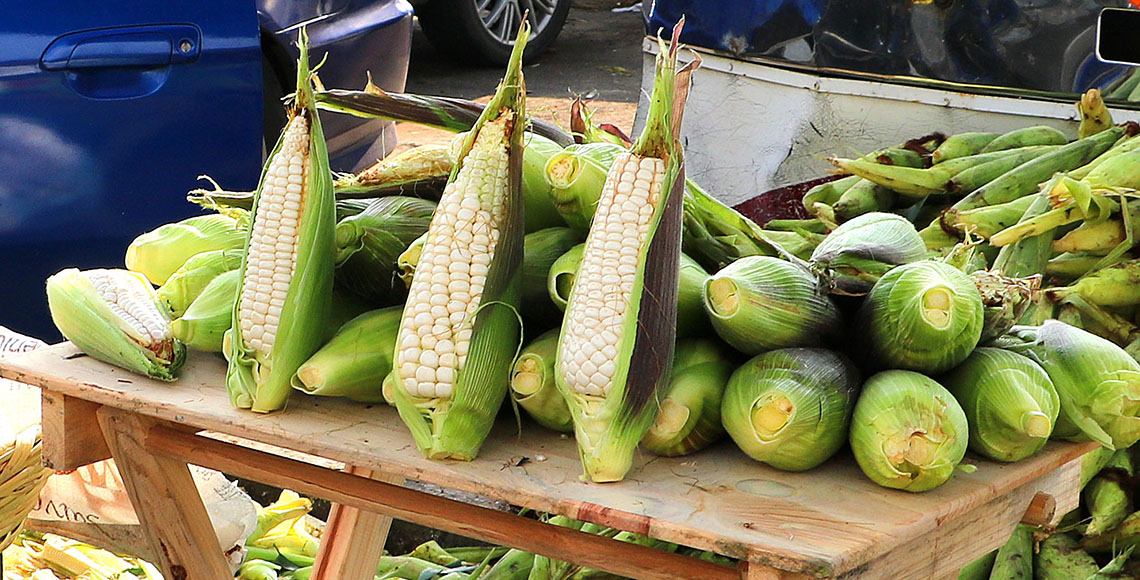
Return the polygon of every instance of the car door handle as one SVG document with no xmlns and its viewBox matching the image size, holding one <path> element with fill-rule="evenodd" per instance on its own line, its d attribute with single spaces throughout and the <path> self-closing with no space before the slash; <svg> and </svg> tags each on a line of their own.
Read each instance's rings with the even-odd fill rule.
<svg viewBox="0 0 1140 580">
<path fill-rule="evenodd" d="M 40 65 L 45 70 L 64 70 L 133 67 L 157 67 L 191 62 L 197 59 L 200 53 L 201 32 L 196 26 L 183 24 L 133 26 L 73 32 L 61 36 L 52 41 L 42 55 Z"/>
</svg>

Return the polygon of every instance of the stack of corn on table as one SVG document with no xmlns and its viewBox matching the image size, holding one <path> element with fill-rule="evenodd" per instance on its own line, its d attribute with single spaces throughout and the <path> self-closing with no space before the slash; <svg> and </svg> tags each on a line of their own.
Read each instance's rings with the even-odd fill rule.
<svg viewBox="0 0 1140 580">
<path fill-rule="evenodd" d="M 528 34 L 524 26 L 497 95 L 485 106 L 450 98 L 338 90 L 313 92 L 303 37 L 297 89 L 286 127 L 254 193 L 196 190 L 189 198 L 212 212 L 142 234 L 127 250 L 127 270 L 63 271 L 46 282 L 53 318 L 65 336 L 94 358 L 170 381 L 186 357 L 222 352 L 229 364 L 225 380 L 233 405 L 264 413 L 281 409 L 293 391 L 395 405 L 420 451 L 430 459 L 474 459 L 508 395 L 542 426 L 575 434 L 587 480 L 610 483 L 624 478 L 637 446 L 667 456 L 696 452 L 726 434 L 750 457 L 781 470 L 810 470 L 849 445 L 866 477 L 886 487 L 921 493 L 949 480 L 968 450 L 994 461 L 1017 461 L 1038 452 L 1049 437 L 1100 443 L 1105 451 L 1089 461 L 1088 514 L 1083 545 L 1096 553 L 1138 541 L 1131 503 L 1132 479 L 1096 474 L 1104 466 L 1132 474 L 1130 448 L 1140 437 L 1140 262 L 1132 258 L 1140 181 L 1140 138 L 1134 125 L 1115 126 L 1095 90 L 1078 102 L 1082 120 L 1075 139 L 1055 129 L 1031 127 L 1005 134 L 930 134 L 853 159 L 830 160 L 845 176 L 818 186 L 803 196 L 802 211 L 760 226 L 685 179 L 679 129 L 691 65 L 677 68 L 677 43 L 662 47 L 646 128 L 635 140 L 595 123 L 584 107 L 575 107 L 571 135 L 547 123 L 528 122 L 519 56 Z M 344 113 L 416 121 L 461 132 L 450 147 L 417 147 L 352 177 L 330 173 L 317 108 Z M 1045 541 L 1077 543 L 1076 537 L 1057 533 Z"/>
</svg>

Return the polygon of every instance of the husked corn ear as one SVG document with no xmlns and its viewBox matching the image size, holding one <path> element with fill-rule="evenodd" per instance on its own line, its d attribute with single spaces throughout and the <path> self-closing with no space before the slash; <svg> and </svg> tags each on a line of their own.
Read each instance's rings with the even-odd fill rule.
<svg viewBox="0 0 1140 580">
<path fill-rule="evenodd" d="M 313 103 L 307 61 L 307 39 L 302 31 L 296 101 L 289 110 L 290 119 L 268 161 L 253 203 L 253 218 L 241 271 L 242 279 L 225 353 L 229 363 L 227 385 L 233 405 L 267 413 L 282 408 L 291 390 L 290 379 L 299 366 L 318 349 L 325 335 L 325 319 L 329 316 L 332 290 L 335 206 L 325 142 Z"/>
<path fill-rule="evenodd" d="M 173 337 L 167 312 L 161 305 L 153 289 L 142 275 L 125 270 L 109 269 L 81 270 L 70 268 L 49 277 L 46 284 L 49 307 L 53 321 L 64 337 L 92 357 L 137 373 L 164 380 L 174 380 L 173 375 L 184 362 L 185 346 Z"/>
<path fill-rule="evenodd" d="M 562 333 L 562 353 L 561 370 L 568 386 L 577 392 L 599 396 L 607 394 L 613 381 L 619 340 L 628 317 L 637 315 L 629 310 L 629 300 L 636 282 L 639 257 L 647 239 L 655 208 L 659 205 L 665 172 L 665 160 L 624 153 L 616 159 L 602 193 L 603 202 L 599 204 L 585 249 L 584 256 L 566 312 L 566 321 L 576 320 L 582 323 L 569 325 Z"/>
<path fill-rule="evenodd" d="M 435 214 L 409 289 L 409 298 L 399 336 L 399 373 L 407 392 L 415 396 L 449 398 L 453 392 L 455 373 L 463 368 L 469 349 L 472 329 L 467 319 L 479 309 L 491 262 L 496 250 L 505 214 L 508 162 L 505 127 L 514 120 L 508 116 L 484 125 L 455 180 L 447 185 Z"/>
<path fill-rule="evenodd" d="M 684 96 L 674 100 L 675 86 L 688 83 L 690 67 L 677 73 L 676 62 L 680 24 L 675 29 L 671 50 L 662 44 L 646 128 L 631 150 L 616 157 L 598 202 L 565 313 L 555 362 L 555 382 L 570 408 L 585 478 L 597 482 L 620 481 L 631 468 L 634 450 L 652 424 L 658 407 L 658 394 L 668 384 L 676 332 L 684 175 L 681 149 L 676 138 Z"/>
<path fill-rule="evenodd" d="M 518 314 L 523 237 L 521 183 L 522 139 L 525 122 L 525 92 L 521 69 L 521 55 L 530 27 L 522 26 L 506 74 L 490 104 L 462 144 L 452 177 L 444 190 L 419 251 L 395 345 L 393 395 L 400 416 L 409 427 L 420 450 L 429 458 L 474 459 L 506 394 L 511 362 L 517 351 L 520 332 Z"/>
</svg>

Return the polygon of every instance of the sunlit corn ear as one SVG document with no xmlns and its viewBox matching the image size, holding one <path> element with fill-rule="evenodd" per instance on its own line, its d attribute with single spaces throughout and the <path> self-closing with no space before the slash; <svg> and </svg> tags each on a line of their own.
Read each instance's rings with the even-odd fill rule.
<svg viewBox="0 0 1140 580">
<path fill-rule="evenodd" d="M 215 277 L 187 308 L 184 313 L 170 322 L 173 335 L 191 348 L 208 352 L 223 353 L 223 336 L 231 327 L 233 309 L 241 283 L 241 271 L 231 270 Z"/>
<path fill-rule="evenodd" d="M 124 270 L 110 269 L 81 270 L 69 268 L 49 277 L 46 283 L 48 303 L 52 319 L 62 335 L 91 357 L 140 374 L 163 380 L 174 380 L 174 375 L 184 362 L 185 346 L 171 335 L 168 313 L 158 300 L 152 287 L 142 275 Z"/>
<path fill-rule="evenodd" d="M 227 250 L 216 250 L 199 253 L 191 257 L 176 271 L 156 291 L 159 298 L 169 309 L 173 317 L 181 317 L 189 306 L 201 294 L 214 278 L 223 273 L 239 269 L 245 252 L 239 248 Z"/>
<path fill-rule="evenodd" d="M 562 432 L 573 432 L 573 423 L 565 400 L 555 384 L 555 362 L 560 330 L 552 329 L 527 344 L 515 362 L 512 370 L 510 384 L 510 395 L 539 424 L 549 429 Z"/>
<path fill-rule="evenodd" d="M 142 274 L 153 284 L 161 285 L 191 257 L 200 253 L 213 250 L 240 249 L 248 235 L 246 219 L 236 216 L 244 212 L 228 212 L 196 216 L 174 223 L 163 225 L 134 239 L 126 250 L 125 264 L 127 269 Z"/>
<path fill-rule="evenodd" d="M 289 121 L 267 162 L 253 202 L 253 220 L 247 243 L 247 253 L 241 268 L 242 282 L 233 312 L 231 335 L 225 354 L 229 362 L 226 381 L 232 403 L 238 408 L 249 408 L 259 413 L 282 409 L 291 390 L 290 379 L 299 366 L 319 348 L 325 332 L 325 319 L 329 314 L 333 275 L 335 204 L 325 141 L 312 97 L 306 35 L 302 29 L 299 44 L 297 95 L 289 108 Z"/>
<path fill-rule="evenodd" d="M 630 151 L 619 155 L 611 168 L 590 227 L 582 259 L 564 317 L 556 364 L 556 382 L 570 407 L 586 479 L 598 482 L 619 481 L 629 472 L 636 447 L 653 422 L 658 408 L 658 392 L 668 384 L 676 330 L 678 274 L 681 242 L 681 218 L 684 177 L 682 155 L 677 136 L 684 91 L 687 87 L 687 70 L 678 75 L 676 68 L 678 25 L 671 49 L 662 44 L 646 129 Z"/>
<path fill-rule="evenodd" d="M 521 26 L 508 68 L 498 90 L 463 143 L 451 177 L 446 186 L 419 251 L 395 347 L 393 397 L 397 408 L 423 455 L 435 459 L 473 459 L 490 430 L 507 391 L 511 364 L 519 347 L 521 327 L 518 313 L 523 242 L 523 203 L 521 191 L 524 128 L 526 124 L 525 91 L 520 59 L 529 34 L 529 26 Z"/>
</svg>

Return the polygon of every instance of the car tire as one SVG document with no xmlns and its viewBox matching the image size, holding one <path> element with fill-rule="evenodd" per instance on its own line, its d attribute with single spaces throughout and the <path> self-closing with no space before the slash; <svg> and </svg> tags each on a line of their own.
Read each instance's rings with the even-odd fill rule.
<svg viewBox="0 0 1140 580">
<path fill-rule="evenodd" d="M 463 62 L 503 66 L 508 62 L 512 49 L 514 36 L 517 32 L 517 22 L 505 26 L 500 18 L 487 24 L 480 13 L 479 4 L 493 7 L 506 6 L 508 10 L 513 7 L 539 3 L 551 6 L 550 10 L 541 14 L 539 26 L 533 29 L 523 57 L 525 63 L 532 63 L 554 42 L 565 22 L 573 0 L 454 0 L 432 0 L 416 7 L 416 16 L 425 35 L 436 48 Z"/>
</svg>

